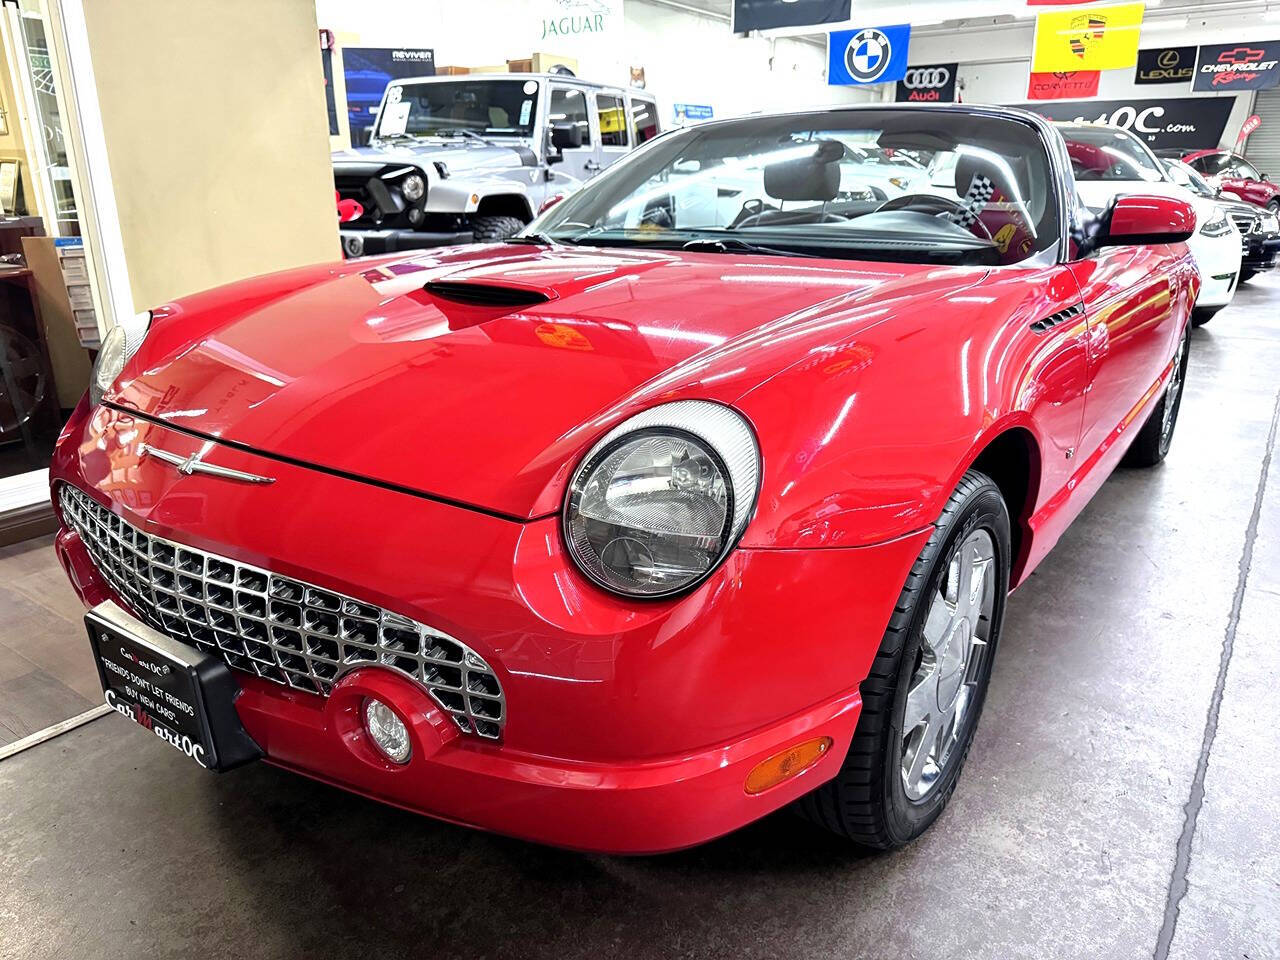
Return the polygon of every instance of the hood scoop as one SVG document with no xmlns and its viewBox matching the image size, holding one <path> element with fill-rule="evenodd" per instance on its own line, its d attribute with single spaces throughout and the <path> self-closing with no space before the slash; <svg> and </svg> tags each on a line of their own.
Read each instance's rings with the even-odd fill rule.
<svg viewBox="0 0 1280 960">
<path fill-rule="evenodd" d="M 451 280 L 435 280 L 425 284 L 424 289 L 428 294 L 439 299 L 467 306 L 510 309 L 533 306 L 547 302 L 552 298 L 548 293 L 527 287 L 473 281 Z"/>
</svg>

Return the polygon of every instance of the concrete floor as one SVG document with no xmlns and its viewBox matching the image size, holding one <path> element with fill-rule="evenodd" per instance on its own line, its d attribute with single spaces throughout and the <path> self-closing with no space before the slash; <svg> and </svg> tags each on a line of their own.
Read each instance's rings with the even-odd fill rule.
<svg viewBox="0 0 1280 960">
<path fill-rule="evenodd" d="M 567 853 L 451 827 L 382 807 L 260 764 L 220 777 L 209 776 L 113 714 L 0 764 L 0 957 L 22 957 L 558 957 L 1028 957 L 1280 958 L 1280 736 L 1275 697 L 1280 589 L 1280 464 L 1269 465 L 1280 403 L 1279 277 L 1244 287 L 1233 306 L 1194 336 L 1188 387 L 1173 453 L 1161 469 L 1117 472 L 1035 576 L 1012 600 L 986 711 L 962 781 L 945 816 L 914 846 L 892 855 L 866 855 L 783 813 L 695 851 L 655 858 L 621 859 Z"/>
</svg>

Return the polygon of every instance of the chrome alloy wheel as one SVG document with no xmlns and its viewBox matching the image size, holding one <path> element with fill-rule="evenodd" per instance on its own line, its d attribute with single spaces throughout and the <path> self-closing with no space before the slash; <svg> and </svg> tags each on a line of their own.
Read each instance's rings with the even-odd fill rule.
<svg viewBox="0 0 1280 960">
<path fill-rule="evenodd" d="M 1179 398 L 1183 384 L 1187 359 L 1188 345 L 1188 334 L 1184 334 L 1180 341 L 1174 366 L 1166 392 L 1162 411 L 1161 444 L 1162 448 L 1168 447 L 1175 422 Z"/>
<path fill-rule="evenodd" d="M 954 752 L 969 709 L 976 696 L 991 627 L 996 587 L 994 541 L 985 528 L 973 530 L 953 552 L 938 590 L 931 599 L 923 630 L 923 640 L 907 693 L 902 728 L 900 776 L 908 799 L 922 801 L 941 779 Z"/>
</svg>

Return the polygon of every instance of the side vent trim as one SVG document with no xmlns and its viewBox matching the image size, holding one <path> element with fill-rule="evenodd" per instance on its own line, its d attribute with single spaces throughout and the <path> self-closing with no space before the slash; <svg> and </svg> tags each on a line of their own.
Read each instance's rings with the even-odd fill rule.
<svg viewBox="0 0 1280 960">
<path fill-rule="evenodd" d="M 526 288 L 476 282 L 437 280 L 424 284 L 425 291 L 433 296 L 453 302 L 472 306 L 502 308 L 511 308 L 532 306 L 547 302 L 551 299 L 547 294 Z"/>
<path fill-rule="evenodd" d="M 1046 332 L 1053 327 L 1072 320 L 1082 315 L 1084 311 L 1083 302 L 1077 302 L 1071 306 L 1034 322 L 1030 324 L 1031 330 L 1038 334 Z"/>
</svg>

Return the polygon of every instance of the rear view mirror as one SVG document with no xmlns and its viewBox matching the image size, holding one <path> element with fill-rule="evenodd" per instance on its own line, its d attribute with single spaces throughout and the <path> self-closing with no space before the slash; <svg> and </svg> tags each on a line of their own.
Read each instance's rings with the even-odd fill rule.
<svg viewBox="0 0 1280 960">
<path fill-rule="evenodd" d="M 1099 220 L 1091 247 L 1174 243 L 1186 241 L 1193 234 L 1196 224 L 1194 209 L 1189 202 L 1173 197 L 1149 195 L 1131 195 L 1118 197 Z"/>
</svg>

